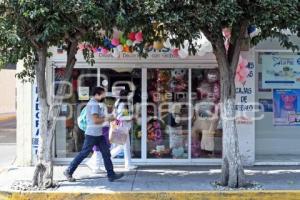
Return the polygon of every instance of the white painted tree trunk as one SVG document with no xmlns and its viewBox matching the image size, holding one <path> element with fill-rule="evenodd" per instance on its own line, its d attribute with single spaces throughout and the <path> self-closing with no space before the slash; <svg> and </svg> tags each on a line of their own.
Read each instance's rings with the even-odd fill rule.
<svg viewBox="0 0 300 200">
<path fill-rule="evenodd" d="M 232 188 L 241 187 L 245 185 L 245 178 L 244 171 L 241 159 L 239 148 L 238 136 L 237 131 L 235 119 L 235 98 L 227 98 L 229 99 L 224 99 L 224 101 L 221 106 L 222 106 L 221 110 L 222 115 L 223 129 L 223 155 L 222 170 L 221 185 L 228 186 Z"/>
<path fill-rule="evenodd" d="M 214 45 L 214 50 L 220 71 L 221 87 L 221 116 L 223 128 L 223 150 L 222 165 L 221 184 L 224 186 L 228 186 L 232 188 L 242 187 L 245 186 L 246 182 L 245 176 L 240 154 L 238 136 L 236 124 L 236 112 L 235 103 L 236 99 L 235 86 L 235 82 L 236 66 L 238 62 L 240 51 L 240 49 L 236 49 L 229 62 L 228 56 L 226 52 L 222 38 Z M 239 41 L 237 45 L 241 45 Z"/>
<path fill-rule="evenodd" d="M 33 178 L 32 185 L 45 188 L 53 187 L 53 160 L 52 162 L 53 154 L 53 142 L 56 124 L 58 118 L 60 113 L 61 107 L 65 93 L 67 85 L 65 84 L 60 84 L 56 95 L 60 98 L 55 98 L 50 107 L 48 103 L 47 104 L 46 74 L 45 74 L 47 54 L 47 47 L 38 52 L 38 63 L 36 67 L 36 77 L 37 81 L 38 93 L 40 104 L 41 111 L 40 116 L 40 135 L 39 139 L 38 160 L 36 165 Z M 69 43 L 69 47 L 67 53 L 67 58 L 66 69 L 63 81 L 65 82 L 69 82 L 71 78 L 73 68 L 76 62 L 76 58 L 75 57 L 77 52 L 78 40 Z"/>
</svg>

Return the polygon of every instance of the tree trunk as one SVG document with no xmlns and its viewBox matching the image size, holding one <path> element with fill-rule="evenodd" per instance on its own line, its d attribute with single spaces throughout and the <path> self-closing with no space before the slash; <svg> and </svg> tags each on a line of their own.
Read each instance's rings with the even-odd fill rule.
<svg viewBox="0 0 300 200">
<path fill-rule="evenodd" d="M 47 101 L 46 81 L 46 77 L 45 70 L 46 72 L 47 49 L 47 45 L 43 45 L 42 47 L 37 50 L 38 62 L 35 68 L 37 84 L 38 92 L 38 96 L 40 104 L 40 132 L 39 139 L 38 158 L 34 173 L 33 180 L 33 186 L 48 187 L 48 185 L 52 185 L 53 181 L 53 171 L 52 154 L 52 150 L 51 146 L 48 141 L 49 141 L 50 135 L 48 131 L 48 123 L 49 105 Z"/>
<path fill-rule="evenodd" d="M 46 79 L 45 71 L 46 65 L 47 48 L 38 52 L 38 64 L 36 68 L 36 73 L 39 99 L 40 101 L 41 115 L 40 126 L 41 124 L 41 129 L 39 141 L 38 160 L 35 168 L 32 185 L 35 186 L 47 188 L 54 186 L 53 179 L 53 160 L 52 162 L 53 154 L 53 142 L 56 124 L 58 118 L 60 113 L 61 107 L 67 86 L 66 84 L 60 84 L 57 91 L 56 97 L 54 97 L 50 107 L 47 102 Z M 76 56 L 75 58 L 77 52 L 78 40 L 73 40 L 75 41 L 70 42 L 68 47 L 67 54 L 67 60 L 66 69 L 64 77 L 63 82 L 70 82 L 73 68 L 76 62 Z"/>
<path fill-rule="evenodd" d="M 223 128 L 223 153 L 222 164 L 221 185 L 233 188 L 241 187 L 245 185 L 245 176 L 240 154 L 239 147 L 238 137 L 236 125 L 236 112 L 235 103 L 236 99 L 235 86 L 235 71 L 230 68 L 229 62 L 227 58 L 226 53 L 224 46 L 221 41 L 219 46 L 214 48 L 215 53 L 219 67 L 220 71 L 221 87 L 221 101 L 220 105 L 221 111 L 221 116 Z M 236 57 L 232 58 L 235 60 L 238 59 L 239 55 L 238 53 Z"/>
</svg>

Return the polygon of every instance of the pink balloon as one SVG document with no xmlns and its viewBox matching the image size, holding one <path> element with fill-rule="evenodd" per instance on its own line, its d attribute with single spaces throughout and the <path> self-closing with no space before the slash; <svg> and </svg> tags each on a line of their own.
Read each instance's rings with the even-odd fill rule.
<svg viewBox="0 0 300 200">
<path fill-rule="evenodd" d="M 143 40 L 143 36 L 142 32 L 137 32 L 135 35 L 135 41 L 138 42 L 142 42 Z"/>
<path fill-rule="evenodd" d="M 111 44 L 116 47 L 117 46 L 121 43 L 120 42 L 118 38 L 114 38 L 111 40 Z"/>
<path fill-rule="evenodd" d="M 135 39 L 135 34 L 136 33 L 132 32 L 128 34 L 128 39 L 130 39 L 132 41 L 136 40 Z"/>
<path fill-rule="evenodd" d="M 113 32 L 113 38 L 119 38 L 120 36 L 120 32 L 116 30 Z"/>
<path fill-rule="evenodd" d="M 106 55 L 107 55 L 109 51 L 105 48 L 102 48 L 101 50 L 101 54 Z"/>
<path fill-rule="evenodd" d="M 172 54 L 174 57 L 178 57 L 179 55 L 178 51 L 179 53 L 179 49 L 177 48 L 172 50 Z"/>
<path fill-rule="evenodd" d="M 97 48 L 93 47 L 92 49 L 93 53 L 96 53 L 97 52 Z"/>
</svg>

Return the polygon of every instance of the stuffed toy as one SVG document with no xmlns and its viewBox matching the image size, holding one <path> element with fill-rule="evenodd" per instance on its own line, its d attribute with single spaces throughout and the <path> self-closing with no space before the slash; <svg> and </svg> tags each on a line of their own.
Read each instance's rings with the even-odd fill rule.
<svg viewBox="0 0 300 200">
<path fill-rule="evenodd" d="M 198 100 L 211 99 L 212 101 L 213 97 L 213 90 L 212 85 L 205 80 L 201 82 L 200 83 L 197 88 L 197 94 Z"/>
<path fill-rule="evenodd" d="M 172 78 L 169 84 L 170 86 L 170 90 L 173 92 L 182 92 L 187 91 L 188 84 L 186 79 L 187 71 L 186 69 L 173 69 L 171 73 Z"/>
<path fill-rule="evenodd" d="M 163 140 L 162 130 L 161 123 L 161 122 L 157 120 L 153 120 L 153 121 L 148 122 L 147 127 L 147 136 L 148 140 L 153 142 L 157 144 L 161 144 Z"/>
<path fill-rule="evenodd" d="M 202 134 L 201 141 L 201 149 L 204 150 L 213 152 L 214 150 L 214 137 L 215 131 L 217 128 L 219 119 L 218 114 L 217 112 L 213 113 L 213 112 L 202 110 L 201 112 L 200 110 L 194 112 L 194 119 L 192 129 L 192 140 L 194 143 L 194 148 L 198 148 L 199 136 L 199 132 L 203 133 Z M 195 155 L 197 154 L 196 150 L 197 149 L 193 150 Z M 215 107 L 214 104 L 211 106 L 207 106 L 211 109 L 210 107 Z M 203 112 L 204 113 L 206 114 L 204 116 Z"/>
<path fill-rule="evenodd" d="M 159 69 L 161 70 L 157 70 L 157 91 L 161 93 L 169 91 L 168 90 L 168 84 L 171 78 L 171 76 L 169 70 L 163 70 Z"/>
</svg>

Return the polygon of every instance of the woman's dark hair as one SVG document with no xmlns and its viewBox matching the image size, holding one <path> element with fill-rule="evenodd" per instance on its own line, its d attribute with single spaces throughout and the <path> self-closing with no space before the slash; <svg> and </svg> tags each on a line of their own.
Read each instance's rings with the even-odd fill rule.
<svg viewBox="0 0 300 200">
<path fill-rule="evenodd" d="M 104 93 L 105 91 L 106 90 L 102 87 L 95 87 L 94 89 L 93 87 L 92 95 L 95 96 L 96 94 L 100 95 Z"/>
<path fill-rule="evenodd" d="M 128 90 L 121 89 L 123 90 L 120 90 L 119 94 L 120 102 L 128 102 L 128 98 L 129 92 Z"/>
</svg>

